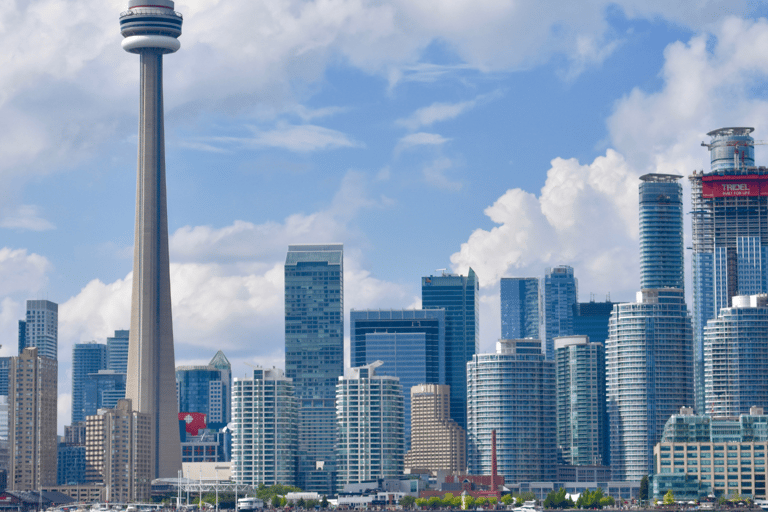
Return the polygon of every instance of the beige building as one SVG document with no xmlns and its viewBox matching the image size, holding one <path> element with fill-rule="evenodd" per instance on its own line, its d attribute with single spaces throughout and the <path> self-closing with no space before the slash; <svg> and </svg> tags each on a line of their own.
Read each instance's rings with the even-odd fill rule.
<svg viewBox="0 0 768 512">
<path fill-rule="evenodd" d="M 39 490 L 45 486 L 55 485 L 57 478 L 57 361 L 44 357 L 39 357 L 37 347 L 25 348 L 19 356 L 10 358 L 8 393 L 9 400 L 8 417 L 9 431 L 8 435 L 10 456 L 8 490 Z"/>
<path fill-rule="evenodd" d="M 118 400 L 117 408 L 99 410 L 99 414 L 86 417 L 86 480 L 90 483 L 102 483 L 106 490 L 106 500 L 112 502 L 148 501 L 150 497 L 152 474 L 151 415 L 132 410 L 132 403 L 130 399 Z"/>
<path fill-rule="evenodd" d="M 450 389 L 448 385 L 424 384 L 411 387 L 411 448 L 405 456 L 405 471 L 428 470 L 433 473 L 443 469 L 452 472 L 462 472 L 466 470 L 466 440 L 465 431 L 454 421 L 450 419 Z"/>
</svg>

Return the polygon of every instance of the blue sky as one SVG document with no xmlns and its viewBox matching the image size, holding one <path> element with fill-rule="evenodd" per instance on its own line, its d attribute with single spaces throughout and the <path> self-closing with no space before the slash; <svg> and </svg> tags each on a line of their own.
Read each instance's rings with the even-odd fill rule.
<svg viewBox="0 0 768 512">
<path fill-rule="evenodd" d="M 166 135 L 174 320 L 178 364 L 204 364 L 221 348 L 233 363 L 236 377 L 247 373 L 249 364 L 283 366 L 283 263 L 288 243 L 344 242 L 346 309 L 419 307 L 421 277 L 442 268 L 464 273 L 471 265 L 481 278 L 481 349 L 488 352 L 499 335 L 498 281 L 501 276 L 540 276 L 549 265 L 572 264 L 580 281 L 580 299 L 632 300 L 637 287 L 637 177 L 648 172 L 688 173 L 708 166 L 708 154 L 699 144 L 710 130 L 724 126 L 754 126 L 756 139 L 767 139 L 768 11 L 758 1 L 653 1 L 393 0 L 191 0 L 175 2 L 185 20 L 181 51 L 165 58 Z M 4 185 L 0 192 L 0 354 L 14 356 L 17 323 L 27 298 L 47 298 L 60 304 L 60 426 L 69 422 L 72 344 L 104 338 L 129 324 L 138 105 L 138 57 L 121 51 L 117 19 L 124 2 L 115 0 L 31 0 L 8 4 L 0 14 L 3 74 L 0 78 L 0 172 Z M 757 163 L 766 163 L 764 148 L 757 146 Z"/>
</svg>

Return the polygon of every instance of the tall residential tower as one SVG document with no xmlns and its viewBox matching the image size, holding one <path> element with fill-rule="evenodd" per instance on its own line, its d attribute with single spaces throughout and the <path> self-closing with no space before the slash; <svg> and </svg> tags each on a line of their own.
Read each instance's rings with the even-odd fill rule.
<svg viewBox="0 0 768 512">
<path fill-rule="evenodd" d="M 530 338 L 539 339 L 540 320 L 539 315 L 539 278 L 532 277 L 530 278 L 501 278 L 500 283 L 501 331 L 501 339 L 517 339 Z"/>
<path fill-rule="evenodd" d="M 683 176 L 663 174 L 648 174 L 641 176 L 639 189 L 640 257 L 640 289 L 676 288 L 684 290 L 683 222 L 682 208 L 682 187 L 678 180 Z"/>
<path fill-rule="evenodd" d="M 336 425 L 336 380 L 343 375 L 344 324 L 343 319 L 343 244 L 328 244 L 323 245 L 289 245 L 285 266 L 285 351 L 286 377 L 293 381 L 298 408 L 299 435 L 298 442 L 298 485 L 302 490 L 330 494 L 334 494 Z"/>
<path fill-rule="evenodd" d="M 177 38 L 181 35 L 182 15 L 174 11 L 174 2 L 170 0 L 129 0 L 128 9 L 119 15 L 124 51 L 140 55 L 140 95 L 136 211 L 130 336 L 127 372 L 126 397 L 131 400 L 134 410 L 149 415 L 151 423 L 151 473 L 153 477 L 176 477 L 181 467 L 181 451 L 175 388 L 175 365 L 170 286 L 164 138 L 162 72 L 163 55 L 177 51 L 180 46 Z"/>
</svg>

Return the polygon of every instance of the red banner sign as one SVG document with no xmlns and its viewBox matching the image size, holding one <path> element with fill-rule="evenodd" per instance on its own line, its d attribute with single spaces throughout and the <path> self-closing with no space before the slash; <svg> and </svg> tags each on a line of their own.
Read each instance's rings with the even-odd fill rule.
<svg viewBox="0 0 768 512">
<path fill-rule="evenodd" d="M 207 421 L 206 414 L 194 412 L 180 412 L 177 418 L 181 421 L 185 421 L 186 425 L 186 432 L 192 435 L 198 435 L 199 429 L 205 429 L 207 426 Z"/>
<path fill-rule="evenodd" d="M 702 177 L 702 194 L 704 198 L 736 197 L 745 196 L 768 196 L 768 175 L 752 175 L 722 176 L 716 175 Z"/>
</svg>

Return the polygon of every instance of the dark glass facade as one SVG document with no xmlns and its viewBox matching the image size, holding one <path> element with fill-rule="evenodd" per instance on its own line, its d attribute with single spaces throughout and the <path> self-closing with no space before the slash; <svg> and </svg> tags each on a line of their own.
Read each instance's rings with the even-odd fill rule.
<svg viewBox="0 0 768 512">
<path fill-rule="evenodd" d="M 335 401 L 337 378 L 343 375 L 344 326 L 343 321 L 343 244 L 329 244 L 325 245 L 289 245 L 285 266 L 285 353 L 286 377 L 293 380 L 299 411 L 298 485 L 302 490 L 330 494 L 334 492 L 336 425 Z"/>
<path fill-rule="evenodd" d="M 501 278 L 500 285 L 501 325 L 501 339 L 520 339 L 527 338 L 540 339 L 539 322 L 539 278 L 532 278 Z"/>
<path fill-rule="evenodd" d="M 350 359 L 352 368 L 365 366 L 378 360 L 384 363 L 376 369 L 377 374 L 398 377 L 402 388 L 404 404 L 404 429 L 406 450 L 410 448 L 410 420 L 411 416 L 410 397 L 411 387 L 421 384 L 445 384 L 445 310 L 441 309 L 431 310 L 370 310 L 350 312 Z"/>
<path fill-rule="evenodd" d="M 113 370 L 101 370 L 98 372 L 89 374 L 83 385 L 83 408 L 86 416 L 97 414 L 98 409 L 114 409 L 117 405 L 118 400 L 125 399 L 126 383 L 126 374 L 114 372 Z"/>
<path fill-rule="evenodd" d="M 127 368 L 129 341 L 129 330 L 116 330 L 113 337 L 107 337 L 107 369 L 113 370 L 118 373 L 127 373 Z"/>
<path fill-rule="evenodd" d="M 609 322 L 613 306 L 617 303 L 605 301 L 607 302 L 597 302 L 575 303 L 573 306 L 573 335 L 585 335 L 589 337 L 590 342 L 604 344 L 608 337 L 609 327 Z"/>
<path fill-rule="evenodd" d="M 570 336 L 574 334 L 574 317 L 573 306 L 578 300 L 578 281 L 574 275 L 574 271 L 572 267 L 565 265 L 547 269 L 543 280 L 541 292 L 542 308 L 543 315 L 542 324 L 544 330 L 543 335 L 543 351 L 547 360 L 554 360 L 554 337 Z"/>
<path fill-rule="evenodd" d="M 465 430 L 467 426 L 467 382 L 466 365 L 479 350 L 479 283 L 475 272 L 470 268 L 467 276 L 447 274 L 422 278 L 422 308 L 427 309 L 445 309 L 445 383 L 450 386 L 451 418 Z"/>
<path fill-rule="evenodd" d="M 73 345 L 72 370 L 72 423 L 76 423 L 85 421 L 85 417 L 90 414 L 96 414 L 95 410 L 87 411 L 85 405 L 84 385 L 89 378 L 89 375 L 106 368 L 106 345 L 93 342 L 91 343 L 81 343 Z"/>
<path fill-rule="evenodd" d="M 662 174 L 649 174 L 641 177 L 639 190 L 640 266 L 641 289 L 678 288 L 684 290 L 683 222 L 682 187 L 678 180 L 683 176 Z"/>
</svg>

